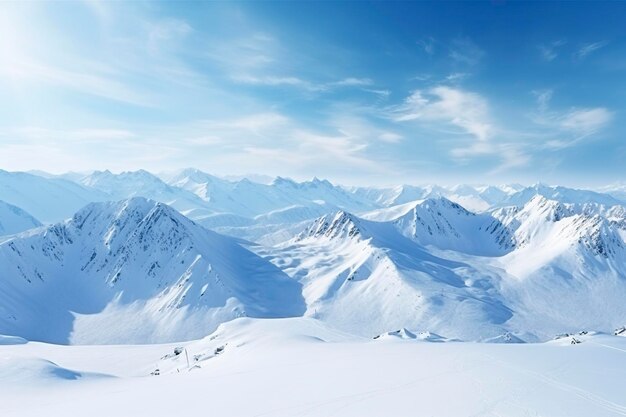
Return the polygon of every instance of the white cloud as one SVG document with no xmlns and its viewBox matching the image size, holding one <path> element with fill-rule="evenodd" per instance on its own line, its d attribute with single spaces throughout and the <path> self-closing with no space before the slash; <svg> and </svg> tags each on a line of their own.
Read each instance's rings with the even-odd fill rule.
<svg viewBox="0 0 626 417">
<path fill-rule="evenodd" d="M 396 133 L 390 132 L 382 132 L 378 137 L 380 140 L 385 142 L 392 143 L 397 143 L 403 140 L 403 136 L 400 135 Z"/>
<path fill-rule="evenodd" d="M 609 124 L 613 118 L 613 114 L 605 108 L 600 107 L 598 108 L 575 109 L 562 116 L 559 121 L 559 124 L 562 129 L 570 131 L 579 136 L 587 136 L 597 132 Z"/>
<path fill-rule="evenodd" d="M 430 79 L 432 75 L 428 74 L 418 74 L 411 78 L 411 80 L 421 81 L 425 81 Z"/>
<path fill-rule="evenodd" d="M 93 143 L 100 142 L 121 141 L 136 138 L 137 134 L 127 129 L 105 128 L 88 128 L 66 129 L 59 129 L 36 126 L 24 126 L 0 130 L 0 136 L 7 139 L 14 138 L 18 138 L 20 142 L 24 142 L 44 144 L 61 144 L 70 142 Z"/>
<path fill-rule="evenodd" d="M 248 74 L 241 74 L 230 77 L 234 82 L 251 85 L 267 86 L 272 87 L 287 86 L 300 88 L 312 92 L 321 92 L 333 90 L 339 88 L 345 88 L 353 87 L 382 96 L 387 96 L 391 93 L 387 90 L 364 88 L 375 84 L 370 78 L 362 78 L 350 77 L 335 81 L 320 83 L 312 82 L 298 77 L 290 76 L 256 76 Z"/>
<path fill-rule="evenodd" d="M 311 83 L 298 77 L 288 76 L 281 77 L 279 76 L 265 76 L 241 75 L 231 76 L 233 81 L 244 84 L 270 86 L 290 86 L 301 87 L 313 91 L 320 91 L 323 87 Z"/>
<path fill-rule="evenodd" d="M 276 62 L 280 62 L 284 52 L 279 42 L 273 37 L 265 33 L 256 32 L 244 36 L 233 39 L 224 39 L 220 42 L 215 42 L 210 44 L 204 54 L 208 58 L 214 61 L 220 65 L 225 72 L 238 73 L 265 68 Z"/>
<path fill-rule="evenodd" d="M 560 47 L 566 44 L 566 40 L 557 40 L 548 44 L 544 44 L 537 46 L 543 59 L 547 61 L 553 61 L 558 55 L 558 51 Z"/>
<path fill-rule="evenodd" d="M 546 89 L 544 90 L 536 90 L 532 91 L 532 94 L 535 95 L 538 107 L 540 112 L 545 112 L 548 110 L 549 104 L 552 98 L 553 94 L 553 89 Z"/>
<path fill-rule="evenodd" d="M 404 104 L 396 109 L 394 119 L 398 121 L 421 120 L 431 122 L 442 122 L 459 127 L 466 133 L 473 136 L 480 141 L 487 141 L 492 133 L 493 127 L 490 121 L 487 101 L 481 96 L 475 93 L 447 86 L 436 86 L 425 93 L 420 90 L 416 90 L 406 99 Z"/>
<path fill-rule="evenodd" d="M 435 51 L 435 39 L 431 36 L 427 37 L 417 41 L 416 43 L 423 49 L 425 53 L 429 55 L 433 55 Z"/>
<path fill-rule="evenodd" d="M 586 43 L 581 45 L 579 49 L 574 53 L 574 57 L 579 60 L 583 59 L 593 52 L 607 45 L 609 41 L 599 41 L 601 42 Z"/>
<path fill-rule="evenodd" d="M 336 86 L 369 86 L 373 84 L 372 80 L 368 78 L 361 78 L 349 77 L 338 81 L 329 83 L 329 85 Z"/>
<path fill-rule="evenodd" d="M 469 38 L 457 38 L 452 41 L 450 47 L 449 57 L 457 62 L 472 66 L 478 64 L 485 54 L 485 52 Z"/>
<path fill-rule="evenodd" d="M 551 109 L 549 105 L 553 95 L 553 90 L 548 89 L 544 90 L 535 90 L 531 92 L 536 96 L 538 112 L 532 115 L 533 122 L 545 131 L 538 135 L 547 140 L 539 147 L 542 149 L 548 149 L 555 150 L 570 147 L 577 144 L 589 136 L 596 134 L 610 124 L 613 118 L 613 112 L 604 107 L 586 108 L 573 108 L 565 111 Z"/>
<path fill-rule="evenodd" d="M 454 72 L 456 73 L 452 73 L 445 77 L 445 80 L 452 83 L 458 82 L 468 77 L 469 75 L 468 73 L 458 72 Z"/>
<path fill-rule="evenodd" d="M 515 143 L 508 138 L 496 137 L 497 132 L 502 132 L 493 121 L 490 112 L 488 100 L 479 94 L 461 89 L 448 86 L 438 86 L 425 91 L 416 90 L 406 99 L 404 104 L 392 110 L 393 118 L 397 121 L 408 121 L 413 120 L 428 123 L 438 123 L 455 126 L 463 133 L 473 138 L 472 142 L 462 141 L 450 149 L 450 155 L 460 163 L 466 163 L 473 159 L 489 157 L 499 161 L 492 173 L 497 173 L 526 166 L 532 159 L 525 143 Z"/>
<path fill-rule="evenodd" d="M 242 130 L 261 133 L 287 126 L 291 121 L 285 116 L 278 113 L 271 112 L 269 113 L 262 113 L 254 114 L 222 122 L 214 122 L 213 126 L 223 129 Z"/>
<path fill-rule="evenodd" d="M 521 146 L 514 144 L 500 144 L 497 151 L 501 158 L 501 163 L 489 173 L 492 175 L 498 174 L 511 169 L 520 168 L 528 165 L 531 161 L 531 157 Z"/>
<path fill-rule="evenodd" d="M 17 83 L 22 82 L 34 82 L 58 86 L 86 94 L 144 107 L 155 107 L 158 100 L 150 93 L 131 87 L 126 83 L 105 75 L 100 75 L 95 71 L 69 70 L 54 66 L 35 62 L 13 61 L 8 66 L 0 65 L 0 78 L 5 77 Z M 103 72 L 107 70 L 103 68 Z"/>
<path fill-rule="evenodd" d="M 192 30 L 192 28 L 186 21 L 178 19 L 169 18 L 159 21 L 147 22 L 149 47 L 153 50 L 158 50 L 162 43 L 188 35 Z"/>
</svg>

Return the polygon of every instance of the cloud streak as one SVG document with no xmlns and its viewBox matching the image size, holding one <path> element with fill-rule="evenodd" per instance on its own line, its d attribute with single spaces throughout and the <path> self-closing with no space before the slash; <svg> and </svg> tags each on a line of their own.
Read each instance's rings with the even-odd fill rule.
<svg viewBox="0 0 626 417">
<path fill-rule="evenodd" d="M 451 42 L 449 50 L 449 57 L 454 61 L 458 63 L 473 66 L 478 64 L 486 54 L 484 50 L 481 48 L 469 38 L 457 38 Z"/>
<path fill-rule="evenodd" d="M 575 59 L 582 60 L 592 53 L 608 45 L 608 41 L 602 41 L 598 42 L 595 42 L 582 44 L 578 50 L 574 54 Z"/>
<path fill-rule="evenodd" d="M 553 60 L 558 57 L 560 49 L 563 46 L 567 43 L 565 40 L 557 40 L 546 44 L 538 45 L 538 49 L 541 55 L 544 60 L 549 62 Z"/>
<path fill-rule="evenodd" d="M 416 90 L 405 100 L 404 104 L 393 110 L 393 118 L 397 121 L 403 121 L 420 120 L 428 122 L 441 122 L 453 125 L 480 141 L 487 141 L 491 135 L 493 127 L 489 120 L 488 102 L 478 94 L 460 89 L 447 86 L 437 86 L 426 91 Z"/>
</svg>

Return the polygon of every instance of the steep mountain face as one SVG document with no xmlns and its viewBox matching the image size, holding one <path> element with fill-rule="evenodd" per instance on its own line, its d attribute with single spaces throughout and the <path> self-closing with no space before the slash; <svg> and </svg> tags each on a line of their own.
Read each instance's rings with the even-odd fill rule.
<svg viewBox="0 0 626 417">
<path fill-rule="evenodd" d="M 623 229 L 626 224 L 626 209 L 622 206 L 612 206 L 608 207 L 598 203 L 567 204 L 554 200 L 550 200 L 540 195 L 535 195 L 521 208 L 515 206 L 502 208 L 493 210 L 490 214 L 500 222 L 498 228 L 511 237 L 511 245 L 520 248 L 530 244 L 545 241 L 547 234 L 556 233 L 554 238 L 560 243 L 572 243 L 584 238 L 580 237 L 585 234 L 594 235 L 599 233 L 591 230 L 601 228 L 606 231 L 612 229 L 617 238 L 618 230 Z"/>
<path fill-rule="evenodd" d="M 414 330 L 428 330 L 450 337 L 468 340 L 537 340 L 550 338 L 558 332 L 587 328 L 609 330 L 618 325 L 626 311 L 626 246 L 620 220 L 624 211 L 621 206 L 607 207 L 594 203 L 574 205 L 551 201 L 537 194 L 523 207 L 509 207 L 482 214 L 472 214 L 457 204 L 442 198 L 424 200 L 364 214 L 365 219 L 343 211 L 321 217 L 313 222 L 292 241 L 264 251 L 275 264 L 303 284 L 308 314 L 327 321 L 343 330 L 369 336 L 404 327 Z"/>
<path fill-rule="evenodd" d="M 486 213 L 477 214 L 467 210 L 460 205 L 445 198 L 440 197 L 421 200 L 385 209 L 381 209 L 362 214 L 363 217 L 370 220 L 392 222 L 401 234 L 424 246 L 431 246 L 445 250 L 453 250 L 469 254 L 491 256 L 501 254 L 510 249 L 509 243 L 510 238 L 508 229 L 502 228 L 499 220 Z"/>
<path fill-rule="evenodd" d="M 13 234 L 41 226 L 40 222 L 28 213 L 18 207 L 6 203 L 0 200 L 0 236 Z"/>
<path fill-rule="evenodd" d="M 398 328 L 425 329 L 461 339 L 477 339 L 497 336 L 505 331 L 502 325 L 512 314 L 498 299 L 493 274 L 482 274 L 469 264 L 433 255 L 414 240 L 402 235 L 394 222 L 379 222 L 362 219 L 345 211 L 319 218 L 293 240 L 265 251 L 274 263 L 303 284 L 303 294 L 308 306 L 306 314 L 328 322 L 346 331 L 370 337 Z"/>
<path fill-rule="evenodd" d="M 16 236 L 0 244 L 0 270 L 3 278 L 0 287 L 0 333 L 19 335 L 31 340 L 42 340 L 61 343 L 142 343 L 171 341 L 201 337 L 214 329 L 220 323 L 240 316 L 263 317 L 279 317 L 299 315 L 304 309 L 299 285 L 271 264 L 243 248 L 234 240 L 202 228 L 164 204 L 139 198 L 134 198 L 123 202 L 90 204 L 65 222 Z"/>
<path fill-rule="evenodd" d="M 29 213 L 40 221 L 46 223 L 58 222 L 72 216 L 78 210 L 90 202 L 105 201 L 109 199 L 107 195 L 99 191 L 87 188 L 66 179 L 54 178 L 48 178 L 21 172 L 9 172 L 0 170 L 0 200 L 12 205 L 19 207 Z"/>
<path fill-rule="evenodd" d="M 398 218 L 393 222 L 403 235 L 412 238 L 423 246 L 431 245 L 441 249 L 453 250 L 469 254 L 491 256 L 504 253 L 509 247 L 503 242 L 503 238 L 494 230 L 497 220 L 486 214 L 476 214 L 468 211 L 458 204 L 444 198 L 424 200 L 416 204 L 409 212 Z"/>
<path fill-rule="evenodd" d="M 299 235 L 298 239 L 301 240 L 311 237 L 325 237 L 333 239 L 338 238 L 350 238 L 359 236 L 361 233 L 362 227 L 355 216 L 343 211 L 339 211 L 333 215 L 325 215 L 314 221 L 304 232 Z"/>
<path fill-rule="evenodd" d="M 95 172 L 75 183 L 53 176 L 46 178 L 0 171 L 0 194 L 28 203 L 51 219 L 81 201 L 148 195 L 166 204 L 135 198 L 119 203 L 97 203 L 89 205 L 65 222 L 0 239 L 0 331 L 35 339 L 69 343 L 170 341 L 203 336 L 219 323 L 243 315 L 262 317 L 308 315 L 323 319 L 342 329 L 369 337 L 406 327 L 410 331 L 432 331 L 447 337 L 468 340 L 537 340 L 583 327 L 606 330 L 622 325 L 626 306 L 626 208 L 608 194 L 550 186 L 492 186 L 344 188 L 319 179 L 300 183 L 280 177 L 265 185 L 245 180 L 227 181 L 196 170 L 185 170 L 162 180 L 144 171 L 123 173 Z M 23 231 L 39 224 L 22 216 L 0 206 L 0 235 Z M 240 245 L 251 247 L 260 257 Z M 228 238 L 205 229 L 233 236 Z"/>
</svg>

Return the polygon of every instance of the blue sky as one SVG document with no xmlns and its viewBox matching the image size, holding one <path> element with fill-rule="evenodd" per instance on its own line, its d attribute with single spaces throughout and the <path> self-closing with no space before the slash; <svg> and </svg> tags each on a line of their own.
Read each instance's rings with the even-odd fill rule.
<svg viewBox="0 0 626 417">
<path fill-rule="evenodd" d="M 84 171 L 94 169 L 162 171 L 192 166 L 217 174 L 263 173 L 304 179 L 316 176 L 350 184 L 544 182 L 571 185 L 594 185 L 626 180 L 626 127 L 623 122 L 626 93 L 626 2 L 573 2 L 398 2 L 86 2 L 0 2 L 0 167 L 10 170 Z"/>
</svg>

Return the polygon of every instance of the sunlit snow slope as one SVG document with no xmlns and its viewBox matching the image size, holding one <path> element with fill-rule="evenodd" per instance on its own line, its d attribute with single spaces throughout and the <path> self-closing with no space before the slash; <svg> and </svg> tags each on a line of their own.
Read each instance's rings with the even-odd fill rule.
<svg viewBox="0 0 626 417">
<path fill-rule="evenodd" d="M 300 286 L 270 263 L 240 246 L 235 240 L 204 229 L 164 204 L 139 198 L 113 203 L 93 203 L 81 210 L 66 222 L 14 236 L 0 245 L 0 333 L 23 336 L 29 339 L 65 343 L 142 343 L 179 340 L 201 337 L 214 329 L 220 323 L 240 316 L 277 317 L 300 315 L 304 310 Z"/>
</svg>

